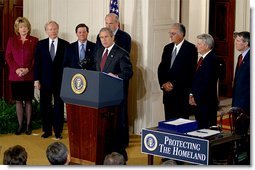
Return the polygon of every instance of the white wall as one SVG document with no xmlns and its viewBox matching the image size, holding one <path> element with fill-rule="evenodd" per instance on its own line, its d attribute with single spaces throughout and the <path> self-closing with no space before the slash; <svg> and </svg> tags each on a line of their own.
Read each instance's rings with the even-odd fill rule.
<svg viewBox="0 0 255 170">
<path fill-rule="evenodd" d="M 250 24 L 251 20 L 250 13 L 250 1 L 248 0 L 236 0 L 236 5 L 235 22 L 235 32 L 246 31 L 250 31 L 251 26 Z M 234 55 L 235 57 L 234 62 L 234 66 L 236 65 L 240 52 L 238 52 L 235 48 Z M 234 69 L 233 72 L 234 74 Z"/>
<path fill-rule="evenodd" d="M 193 43 L 196 43 L 197 38 L 195 37 L 198 35 L 204 33 L 208 33 L 209 17 L 209 0 L 196 0 L 196 3 L 193 2 L 195 1 L 187 0 L 182 0 L 182 5 L 183 7 L 182 12 L 182 16 L 181 20 L 184 25 L 186 26 L 187 30 L 186 39 L 187 39 Z"/>
<path fill-rule="evenodd" d="M 157 79 L 157 68 L 160 61 L 163 48 L 169 42 L 168 31 L 171 22 L 179 22 L 179 4 L 180 0 L 119 0 L 120 18 L 122 28 L 131 35 L 132 39 L 131 62 L 132 60 L 134 75 L 130 81 L 129 96 L 129 123 L 131 132 L 139 134 L 142 128 L 156 126 L 159 121 L 164 119 L 162 99 L 162 92 L 160 91 Z M 44 31 L 44 24 L 50 20 L 56 20 L 60 26 L 60 37 L 72 42 L 76 40 L 76 36 L 74 30 L 76 25 L 83 22 L 90 27 L 89 39 L 95 41 L 100 28 L 104 26 L 104 17 L 109 11 L 109 0 L 24 0 L 24 15 L 30 20 L 32 27 L 32 34 L 41 39 L 47 37 Z M 182 22 L 186 26 L 187 32 L 186 39 L 194 43 L 196 40 L 196 35 L 208 32 L 208 18 L 209 0 L 196 0 L 195 4 L 193 0 L 183 0 Z M 236 26 L 236 31 L 245 29 L 249 30 L 249 0 L 236 0 L 237 4 L 236 17 L 237 17 Z"/>
<path fill-rule="evenodd" d="M 108 12 L 109 0 L 24 0 L 24 16 L 28 17 L 31 23 L 32 27 L 32 34 L 42 39 L 48 36 L 45 33 L 43 28 L 45 23 L 50 20 L 54 20 L 58 22 L 60 26 L 59 36 L 71 42 L 76 41 L 76 37 L 74 29 L 80 23 L 84 23 L 89 26 L 90 30 L 89 37 L 90 40 L 95 41 L 97 35 L 99 31 L 104 25 L 104 17 Z"/>
</svg>

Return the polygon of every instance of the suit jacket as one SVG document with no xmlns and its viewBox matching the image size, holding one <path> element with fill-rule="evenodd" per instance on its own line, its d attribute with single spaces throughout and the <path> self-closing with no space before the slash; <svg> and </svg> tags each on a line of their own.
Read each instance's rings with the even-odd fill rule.
<svg viewBox="0 0 255 170">
<path fill-rule="evenodd" d="M 185 40 L 184 41 L 181 47 L 171 68 L 170 70 L 171 57 L 172 51 L 174 47 L 174 43 L 171 43 L 165 46 L 163 52 L 161 61 L 158 68 L 158 79 L 160 86 L 160 87 L 165 83 L 169 81 L 173 84 L 174 88 L 172 91 L 168 92 L 163 91 L 163 103 L 166 104 L 173 99 L 174 100 L 175 96 L 178 96 L 181 103 L 186 102 L 186 103 L 188 107 L 188 99 L 189 91 L 191 87 L 192 80 L 194 72 L 195 72 L 197 59 L 197 50 L 194 44 L 191 43 Z"/>
<path fill-rule="evenodd" d="M 239 68 L 240 69 L 236 68 L 235 73 L 234 83 L 233 90 L 232 106 L 235 107 L 240 107 L 248 114 L 250 114 L 250 49 L 244 58 Z"/>
<path fill-rule="evenodd" d="M 35 74 L 34 76 L 35 80 L 39 80 L 41 84 L 41 88 L 42 90 L 53 91 L 57 93 L 58 94 L 60 94 L 61 84 L 62 83 L 63 65 L 64 54 L 65 50 L 69 43 L 66 41 L 60 38 L 58 38 L 58 42 L 56 54 L 53 62 L 52 60 L 49 51 L 49 37 L 38 42 L 35 54 Z"/>
<path fill-rule="evenodd" d="M 16 36 L 9 38 L 7 45 L 5 57 L 7 64 L 8 62 L 9 70 L 9 80 L 12 81 L 33 81 L 34 79 L 34 56 L 35 50 L 38 40 L 38 38 L 29 35 L 25 38 L 28 40 L 24 42 L 24 45 L 20 39 L 20 36 Z M 23 77 L 19 77 L 16 73 L 17 68 L 28 68 L 29 72 L 24 76 Z"/>
<path fill-rule="evenodd" d="M 64 67 L 69 67 L 73 68 L 82 69 L 79 59 L 79 52 L 78 41 L 71 43 L 67 48 L 65 52 L 64 63 Z M 93 57 L 93 53 L 95 48 L 95 43 L 91 42 L 92 41 L 87 41 L 86 47 L 85 60 L 86 62 L 85 69 L 90 70 L 92 69 L 94 61 Z"/>
<path fill-rule="evenodd" d="M 195 109 L 195 116 L 200 128 L 207 128 L 213 125 L 216 125 L 217 117 L 218 102 L 217 91 L 217 84 L 219 71 L 218 68 L 217 58 L 216 54 L 212 51 L 210 51 L 204 58 L 202 63 L 197 70 L 194 76 L 191 92 L 192 93 L 194 98 L 197 105 Z"/>
<path fill-rule="evenodd" d="M 212 51 L 210 51 L 203 60 L 202 64 L 199 67 L 194 76 L 191 92 L 193 95 L 197 104 L 211 103 L 213 105 L 217 105 L 218 103 L 217 90 L 218 71 L 217 58 L 216 54 Z"/>
<path fill-rule="evenodd" d="M 130 55 L 131 47 L 131 36 L 127 33 L 119 29 L 118 30 L 115 35 L 115 44 L 116 44 L 127 51 Z M 96 44 L 96 48 L 102 47 L 102 45 L 98 34 Z"/>
<path fill-rule="evenodd" d="M 110 72 L 114 74 L 118 75 L 118 77 L 123 79 L 124 81 L 128 82 L 128 81 L 132 76 L 133 75 L 132 66 L 129 56 L 129 54 L 124 50 L 122 48 L 115 44 L 108 55 L 107 59 L 104 66 L 103 72 L 110 73 Z M 104 49 L 104 47 L 100 47 L 102 48 L 97 49 L 95 53 L 94 60 L 95 58 L 95 66 L 94 66 L 96 71 L 100 71 L 101 70 L 100 65 L 101 62 Z"/>
</svg>

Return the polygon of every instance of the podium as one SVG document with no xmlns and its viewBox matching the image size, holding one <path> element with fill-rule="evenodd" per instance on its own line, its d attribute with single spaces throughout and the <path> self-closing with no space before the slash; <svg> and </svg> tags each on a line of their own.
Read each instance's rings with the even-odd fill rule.
<svg viewBox="0 0 255 170">
<path fill-rule="evenodd" d="M 117 114 L 119 109 L 118 105 L 123 101 L 124 94 L 123 93 L 123 80 L 116 78 L 110 76 L 101 72 L 69 68 L 64 68 L 61 92 L 60 96 L 66 104 L 67 120 L 69 139 L 71 162 L 81 164 L 103 164 L 104 156 L 111 151 L 111 149 L 115 135 Z"/>
</svg>

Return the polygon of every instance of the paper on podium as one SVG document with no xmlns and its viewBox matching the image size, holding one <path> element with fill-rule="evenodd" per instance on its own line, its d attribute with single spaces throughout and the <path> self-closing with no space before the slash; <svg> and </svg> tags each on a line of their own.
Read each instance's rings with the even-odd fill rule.
<svg viewBox="0 0 255 170">
<path fill-rule="evenodd" d="M 194 122 L 196 121 L 187 119 L 180 118 L 170 121 L 166 121 L 164 122 L 165 124 L 174 125 L 180 125 L 189 123 Z"/>
<path fill-rule="evenodd" d="M 206 137 L 207 137 L 215 135 L 220 133 L 220 131 L 208 129 L 200 129 L 198 130 L 193 131 L 186 133 L 189 135 L 199 137 L 203 137 L 201 138 Z"/>
</svg>

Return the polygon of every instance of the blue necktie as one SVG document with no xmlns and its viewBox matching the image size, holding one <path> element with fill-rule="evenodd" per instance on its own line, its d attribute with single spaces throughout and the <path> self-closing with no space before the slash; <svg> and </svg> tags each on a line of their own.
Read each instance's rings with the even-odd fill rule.
<svg viewBox="0 0 255 170">
<path fill-rule="evenodd" d="M 80 56 L 79 57 L 80 61 L 82 61 L 85 57 L 85 53 L 84 44 L 81 44 Z"/>
<path fill-rule="evenodd" d="M 50 54 L 53 62 L 55 56 L 55 52 L 54 41 L 52 41 L 50 50 Z"/>
</svg>

